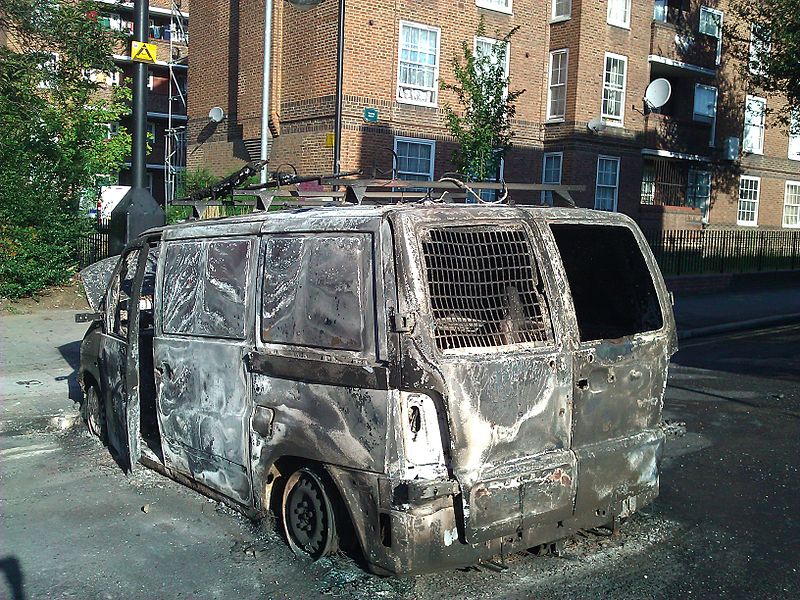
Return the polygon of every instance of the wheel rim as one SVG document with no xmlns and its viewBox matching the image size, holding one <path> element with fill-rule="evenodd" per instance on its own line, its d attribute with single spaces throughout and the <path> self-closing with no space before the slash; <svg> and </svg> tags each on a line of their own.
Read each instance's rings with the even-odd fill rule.
<svg viewBox="0 0 800 600">
<path fill-rule="evenodd" d="M 295 553 L 307 555 L 314 559 L 320 558 L 331 551 L 334 539 L 334 528 L 332 508 L 323 484 L 317 475 L 306 469 L 301 469 L 293 474 L 287 482 L 283 499 L 283 518 L 285 532 L 290 545 Z"/>
<path fill-rule="evenodd" d="M 92 434 L 101 437 L 102 435 L 102 428 L 101 426 L 103 417 L 101 405 L 97 391 L 94 386 L 87 387 L 86 398 L 86 419 L 87 427 Z"/>
</svg>

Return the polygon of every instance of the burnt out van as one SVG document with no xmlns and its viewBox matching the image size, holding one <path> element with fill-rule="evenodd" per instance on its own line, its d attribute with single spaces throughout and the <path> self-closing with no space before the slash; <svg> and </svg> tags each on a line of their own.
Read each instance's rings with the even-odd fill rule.
<svg viewBox="0 0 800 600">
<path fill-rule="evenodd" d="M 676 348 L 675 320 L 663 279 L 639 228 L 626 216 L 574 209 L 421 204 L 389 207 L 363 206 L 301 209 L 187 223 L 148 232 L 128 246 L 106 278 L 100 266 L 85 280 L 98 310 L 82 343 L 80 380 L 85 390 L 85 416 L 91 429 L 106 440 L 120 463 L 131 470 L 139 461 L 256 517 L 274 511 L 293 550 L 316 558 L 334 551 L 349 538 L 371 570 L 380 573 L 413 573 L 458 566 L 566 538 L 579 529 L 605 525 L 653 501 L 659 490 L 659 466 L 664 440 L 659 427 L 669 359 Z"/>
</svg>

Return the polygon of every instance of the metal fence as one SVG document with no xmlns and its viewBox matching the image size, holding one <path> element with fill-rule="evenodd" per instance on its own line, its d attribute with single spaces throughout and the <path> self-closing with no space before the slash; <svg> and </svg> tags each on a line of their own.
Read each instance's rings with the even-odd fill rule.
<svg viewBox="0 0 800 600">
<path fill-rule="evenodd" d="M 109 237 L 110 219 L 95 220 L 93 227 L 93 231 L 77 240 L 76 248 L 79 270 L 95 262 L 109 256 Z"/>
<path fill-rule="evenodd" d="M 753 272 L 800 269 L 800 231 L 786 230 L 707 230 L 668 230 L 645 231 L 645 236 L 664 275 L 676 275 Z"/>
</svg>

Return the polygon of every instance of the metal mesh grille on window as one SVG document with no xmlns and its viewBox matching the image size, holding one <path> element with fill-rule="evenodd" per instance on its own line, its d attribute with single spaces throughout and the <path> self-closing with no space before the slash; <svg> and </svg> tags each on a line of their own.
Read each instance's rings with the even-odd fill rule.
<svg viewBox="0 0 800 600">
<path fill-rule="evenodd" d="M 513 344 L 534 343 L 544 344 L 553 338 L 552 328 L 541 282 L 526 231 L 521 228 L 473 227 L 453 227 L 426 231 L 422 244 L 434 326 L 434 337 L 439 350 L 504 346 Z"/>
</svg>

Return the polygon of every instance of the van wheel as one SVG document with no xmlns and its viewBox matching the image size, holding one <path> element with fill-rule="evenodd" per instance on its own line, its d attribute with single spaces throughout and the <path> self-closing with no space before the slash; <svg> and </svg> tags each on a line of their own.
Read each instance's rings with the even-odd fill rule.
<svg viewBox="0 0 800 600">
<path fill-rule="evenodd" d="M 282 495 L 281 514 L 284 531 L 290 546 L 295 554 L 308 556 L 314 560 L 335 552 L 337 548 L 336 521 L 332 503 L 322 478 L 310 469 L 302 468 L 296 471 L 288 478 Z"/>
<path fill-rule="evenodd" d="M 96 386 L 92 384 L 86 387 L 84 402 L 81 408 L 82 416 L 90 433 L 96 436 L 104 443 L 106 442 L 106 419 L 104 403 L 100 400 L 100 396 Z"/>
</svg>

